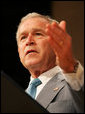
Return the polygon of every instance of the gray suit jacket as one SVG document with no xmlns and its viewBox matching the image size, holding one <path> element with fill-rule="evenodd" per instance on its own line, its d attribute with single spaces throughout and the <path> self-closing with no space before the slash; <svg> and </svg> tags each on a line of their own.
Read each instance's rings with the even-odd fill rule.
<svg viewBox="0 0 85 114">
<path fill-rule="evenodd" d="M 82 90 L 77 92 L 77 91 L 72 90 L 68 84 L 65 80 L 61 73 L 59 73 L 51 79 L 45 86 L 39 94 L 36 99 L 38 102 L 39 103 L 46 109 L 51 113 L 79 113 L 84 112 L 84 98 Z"/>
</svg>

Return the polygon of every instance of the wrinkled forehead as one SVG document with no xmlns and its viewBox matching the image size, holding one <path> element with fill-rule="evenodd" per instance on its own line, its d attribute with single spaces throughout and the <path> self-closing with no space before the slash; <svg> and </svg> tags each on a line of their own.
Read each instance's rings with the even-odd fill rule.
<svg viewBox="0 0 85 114">
<path fill-rule="evenodd" d="M 39 17 L 31 17 L 33 18 L 24 19 L 26 20 L 22 21 L 19 27 L 19 30 L 21 30 L 27 27 L 30 28 L 35 27 L 37 27 L 35 28 L 40 27 L 44 29 L 46 26 L 47 23 L 48 25 L 49 21 L 43 18 Z"/>
</svg>

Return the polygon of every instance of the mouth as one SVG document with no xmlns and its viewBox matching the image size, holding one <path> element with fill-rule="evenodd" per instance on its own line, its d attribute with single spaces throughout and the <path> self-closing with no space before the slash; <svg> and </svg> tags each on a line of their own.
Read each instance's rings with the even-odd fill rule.
<svg viewBox="0 0 85 114">
<path fill-rule="evenodd" d="M 29 50 L 25 53 L 27 54 L 25 55 L 33 53 L 37 53 L 37 51 L 35 50 Z"/>
</svg>

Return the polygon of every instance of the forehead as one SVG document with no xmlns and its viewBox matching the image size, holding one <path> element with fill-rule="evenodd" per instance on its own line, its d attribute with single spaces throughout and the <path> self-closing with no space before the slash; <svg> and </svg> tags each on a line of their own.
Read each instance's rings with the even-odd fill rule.
<svg viewBox="0 0 85 114">
<path fill-rule="evenodd" d="M 29 30 L 35 28 L 42 28 L 44 30 L 46 26 L 47 23 L 49 23 L 46 19 L 39 17 L 35 17 L 26 19 L 20 24 L 19 29 L 19 33 L 20 33 L 26 30 L 26 29 Z"/>
</svg>

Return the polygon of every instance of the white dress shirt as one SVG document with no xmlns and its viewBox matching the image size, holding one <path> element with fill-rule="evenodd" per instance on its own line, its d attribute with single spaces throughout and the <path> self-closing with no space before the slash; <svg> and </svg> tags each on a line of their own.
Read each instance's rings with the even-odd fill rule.
<svg viewBox="0 0 85 114">
<path fill-rule="evenodd" d="M 63 71 L 59 66 L 55 66 L 55 67 L 41 74 L 38 78 L 41 80 L 42 84 L 37 87 L 37 91 L 35 99 L 36 99 L 36 98 L 40 92 L 49 80 L 53 77 L 58 73 L 61 72 L 64 77 L 68 83 L 69 83 L 72 88 L 72 89 L 77 90 L 81 89 L 82 85 L 83 87 L 84 81 L 84 73 L 83 75 L 84 71 L 84 70 L 81 64 L 79 62 L 78 68 L 76 73 L 63 73 Z M 34 78 L 33 79 L 31 75 L 29 85 L 31 82 Z M 28 93 L 28 88 L 24 91 L 27 93 Z"/>
<path fill-rule="evenodd" d="M 76 73 L 64 73 L 66 81 L 69 83 L 72 88 L 72 89 L 76 90 L 80 90 L 83 85 L 84 87 L 84 69 L 82 65 L 81 65 L 79 61 L 77 62 L 79 63 Z"/>
</svg>

